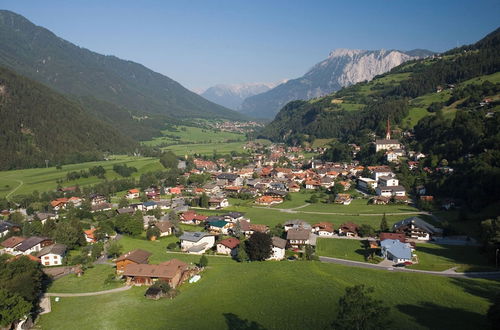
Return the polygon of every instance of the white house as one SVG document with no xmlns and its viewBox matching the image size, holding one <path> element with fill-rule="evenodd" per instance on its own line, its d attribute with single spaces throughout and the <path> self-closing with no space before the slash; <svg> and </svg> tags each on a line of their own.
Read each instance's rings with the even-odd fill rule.
<svg viewBox="0 0 500 330">
<path fill-rule="evenodd" d="M 23 241 L 23 242 L 16 247 L 13 251 L 15 255 L 23 254 L 24 255 L 28 255 L 34 252 L 39 252 L 45 247 L 53 244 L 53 242 L 50 238 L 42 237 L 32 236 Z"/>
<path fill-rule="evenodd" d="M 273 237 L 272 238 L 272 249 L 271 256 L 266 260 L 281 260 L 285 258 L 285 252 L 287 241 L 281 238 L 275 236 Z"/>
<path fill-rule="evenodd" d="M 215 236 L 209 234 L 205 232 L 185 232 L 180 238 L 181 246 L 181 250 L 185 252 L 196 254 L 202 254 L 206 251 L 214 246 L 215 242 Z"/>
<path fill-rule="evenodd" d="M 9 238 L 0 243 L 0 245 L 3 249 L 3 253 L 11 254 L 11 255 L 15 254 L 14 251 L 26 238 L 17 236 L 13 236 Z"/>
<path fill-rule="evenodd" d="M 384 239 L 386 240 L 381 241 L 381 252 L 383 257 L 396 263 L 412 262 L 412 251 L 410 243 L 403 243 L 398 240 L 388 239 Z"/>
<path fill-rule="evenodd" d="M 379 185 L 384 186 L 389 186 L 387 187 L 394 186 L 398 186 L 399 184 L 399 180 L 394 177 L 390 176 L 380 176 L 378 180 Z"/>
<path fill-rule="evenodd" d="M 62 261 L 66 251 L 66 245 L 55 243 L 57 244 L 50 245 L 43 248 L 37 255 L 38 259 L 39 257 L 43 266 L 55 266 L 62 265 Z"/>
<path fill-rule="evenodd" d="M 140 191 L 137 189 L 130 189 L 125 196 L 128 199 L 134 199 L 139 198 L 140 194 Z"/>
<path fill-rule="evenodd" d="M 377 186 L 377 181 L 373 179 L 369 178 L 360 177 L 357 182 L 358 188 L 363 189 L 361 190 L 368 191 L 371 187 L 371 189 L 375 189 Z"/>
<path fill-rule="evenodd" d="M 240 243 L 238 239 L 231 237 L 226 239 L 219 241 L 216 246 L 217 252 L 217 253 L 222 254 L 234 256 L 237 255 L 237 249 Z"/>
<path fill-rule="evenodd" d="M 334 231 L 333 224 L 328 222 L 319 222 L 321 223 L 314 224 L 312 227 L 312 232 L 318 235 L 319 236 L 326 237 L 330 237 L 334 235 Z"/>
<path fill-rule="evenodd" d="M 401 145 L 398 140 L 392 139 L 382 139 L 380 140 L 376 140 L 375 142 L 376 148 L 376 152 L 380 151 L 381 150 L 389 150 L 400 149 L 401 147 Z"/>
<path fill-rule="evenodd" d="M 390 197 L 395 196 L 406 196 L 406 192 L 404 187 L 402 186 L 383 186 L 379 185 L 376 189 L 376 192 L 378 196 Z"/>
</svg>

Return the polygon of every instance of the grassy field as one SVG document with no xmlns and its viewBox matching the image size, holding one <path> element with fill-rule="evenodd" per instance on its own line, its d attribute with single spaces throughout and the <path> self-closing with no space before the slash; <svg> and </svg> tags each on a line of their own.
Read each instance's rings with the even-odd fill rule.
<svg viewBox="0 0 500 330">
<path fill-rule="evenodd" d="M 299 261 L 291 262 L 237 263 L 227 258 L 210 257 L 209 266 L 198 283 L 183 285 L 179 296 L 172 300 L 168 299 L 153 301 L 144 298 L 145 287 L 136 287 L 124 292 L 91 297 L 79 297 L 63 298 L 58 302 L 52 301 L 52 312 L 41 316 L 37 327 L 43 329 L 143 329 L 255 329 L 259 327 L 269 329 L 323 329 L 328 327 L 335 318 L 338 307 L 337 303 L 345 288 L 357 284 L 364 284 L 375 289 L 374 296 L 390 306 L 391 329 L 442 329 L 487 328 L 485 314 L 495 294 L 500 292 L 500 284 L 494 281 L 444 278 L 428 275 L 399 273 L 347 267 L 339 265 Z"/>
<path fill-rule="evenodd" d="M 129 166 L 135 167 L 139 170 L 133 174 L 132 177 L 138 177 L 143 173 L 162 169 L 162 165 L 159 163 L 158 159 L 152 158 L 125 156 L 116 156 L 111 159 L 112 160 L 65 165 L 59 170 L 54 167 L 5 171 L 0 171 L 0 197 L 4 197 L 13 191 L 12 195 L 28 194 L 36 190 L 40 192 L 52 190 L 57 187 L 56 181 L 60 179 L 64 180 L 63 186 L 71 186 L 78 185 L 82 186 L 95 184 L 103 180 L 96 177 L 83 178 L 71 181 L 65 181 L 68 172 L 75 171 L 86 170 L 94 166 L 103 166 L 107 171 L 105 175 L 108 180 L 121 177 L 112 170 L 113 165 L 118 164 L 126 164 Z"/>
<path fill-rule="evenodd" d="M 115 274 L 115 268 L 109 265 L 96 265 L 92 268 L 87 269 L 81 277 L 77 277 L 76 275 L 72 274 L 65 276 L 54 281 L 49 288 L 48 292 L 63 293 L 69 293 L 92 292 L 111 289 L 119 287 L 123 285 L 123 283 L 118 281 L 106 284 L 105 281 L 109 274 Z"/>
<path fill-rule="evenodd" d="M 321 238 L 317 240 L 316 254 L 319 256 L 323 256 L 365 262 L 364 254 L 363 246 L 361 241 L 352 239 L 343 239 L 325 238 Z"/>
<path fill-rule="evenodd" d="M 456 272 L 478 271 L 491 271 L 495 270 L 494 267 L 489 266 L 488 261 L 484 255 L 480 253 L 479 247 L 467 246 L 457 246 L 430 244 L 423 243 L 416 246 L 416 253 L 420 262 L 410 268 L 437 271 L 441 271 L 449 269 L 453 267 L 457 267 Z"/>
<path fill-rule="evenodd" d="M 244 152 L 243 146 L 246 142 L 241 142 L 219 143 L 208 143 L 188 144 L 184 144 L 174 145 L 162 148 L 162 150 L 169 150 L 180 156 L 187 155 L 199 154 L 204 155 L 212 155 L 215 151 L 219 154 L 228 154 L 232 151 L 240 152 Z"/>
<path fill-rule="evenodd" d="M 150 141 L 144 141 L 143 144 L 150 146 L 157 146 L 166 143 L 170 144 L 173 143 L 183 144 L 194 143 L 224 143 L 231 140 L 235 141 L 236 140 L 245 141 L 246 139 L 245 135 L 237 133 L 227 132 L 206 128 L 183 126 L 176 126 L 176 131 L 170 131 L 166 130 L 161 132 L 165 135 L 164 136 L 156 138 Z"/>
</svg>

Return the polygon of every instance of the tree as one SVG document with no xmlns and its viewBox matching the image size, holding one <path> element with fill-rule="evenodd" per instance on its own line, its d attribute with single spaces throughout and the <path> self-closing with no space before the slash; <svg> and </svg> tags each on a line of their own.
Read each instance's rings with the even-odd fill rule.
<svg viewBox="0 0 500 330">
<path fill-rule="evenodd" d="M 91 256 L 93 260 L 94 260 L 98 259 L 101 255 L 104 249 L 104 246 L 102 242 L 98 242 L 94 244 L 93 244 L 91 248 Z"/>
<path fill-rule="evenodd" d="M 128 199 L 124 196 L 125 197 L 122 197 L 119 201 L 118 207 L 120 208 L 124 208 L 128 206 L 129 204 L 129 203 Z"/>
<path fill-rule="evenodd" d="M 308 244 L 305 247 L 304 259 L 309 261 L 314 260 L 314 250 L 313 246 L 312 246 Z"/>
<path fill-rule="evenodd" d="M 389 227 L 387 221 L 386 215 L 384 212 L 382 219 L 381 218 L 380 228 L 380 232 L 387 232 L 389 231 Z"/>
<path fill-rule="evenodd" d="M 248 255 L 250 260 L 255 261 L 262 261 L 267 259 L 270 257 L 272 250 L 272 240 L 270 235 L 265 233 L 258 232 L 254 232 L 246 242 L 246 251 Z"/>
<path fill-rule="evenodd" d="M 374 237 L 376 233 L 375 234 L 375 230 L 371 225 L 367 224 L 363 224 L 359 227 L 358 232 L 362 237 Z"/>
<path fill-rule="evenodd" d="M 204 193 L 203 193 L 200 198 L 200 207 L 204 208 L 208 208 L 209 206 L 209 197 Z"/>
<path fill-rule="evenodd" d="M 150 227 L 146 232 L 146 236 L 148 240 L 152 240 L 154 237 L 155 239 L 160 237 L 160 230 L 156 227 Z"/>
<path fill-rule="evenodd" d="M 244 262 L 249 260 L 248 255 L 246 252 L 244 242 L 241 242 L 238 247 L 237 255 L 236 255 L 235 259 L 239 262 Z"/>
<path fill-rule="evenodd" d="M 339 308 L 337 318 L 332 325 L 335 329 L 344 330 L 342 329 L 349 330 L 347 329 L 359 330 L 382 329 L 387 328 L 390 320 L 388 314 L 390 310 L 388 307 L 383 306 L 382 301 L 376 300 L 371 297 L 371 293 L 375 290 L 372 288 L 367 288 L 363 285 L 356 285 L 356 286 L 346 288 L 345 293 L 339 300 Z"/>
<path fill-rule="evenodd" d="M 117 242 L 118 241 L 112 241 L 107 248 L 107 254 L 112 257 L 117 257 L 122 254 L 122 249 L 123 249 L 122 245 Z"/>
<path fill-rule="evenodd" d="M 318 203 L 318 196 L 317 198 L 316 194 L 313 193 L 310 198 L 309 201 L 311 203 Z"/>
<path fill-rule="evenodd" d="M 284 233 L 285 233 L 283 226 L 281 223 L 279 223 L 274 226 L 276 227 L 271 228 L 270 231 L 270 235 L 272 236 L 276 236 L 282 238 L 284 237 Z"/>
<path fill-rule="evenodd" d="M 28 314 L 32 307 L 32 306 L 29 302 L 25 300 L 19 295 L 0 288 L 0 325 L 5 327 L 10 328 L 9 325 L 16 321 L 21 319 Z"/>
<path fill-rule="evenodd" d="M 201 268 L 205 268 L 208 264 L 208 258 L 204 255 L 203 254 L 200 258 L 199 263 L 198 261 L 198 266 Z"/>
<path fill-rule="evenodd" d="M 239 220 L 237 220 L 235 226 L 233 228 L 233 232 L 234 236 L 239 238 L 242 234 L 241 224 Z"/>
<path fill-rule="evenodd" d="M 174 153 L 170 151 L 167 151 L 163 153 L 160 158 L 160 162 L 165 168 L 172 169 L 177 169 L 178 161 L 177 157 Z"/>
<path fill-rule="evenodd" d="M 63 222 L 58 225 L 55 231 L 54 237 L 57 242 L 64 244 L 70 249 L 74 249 L 78 246 L 83 246 L 86 242 L 84 234 L 82 229 L 78 221 L 73 221 L 71 222 Z"/>
</svg>

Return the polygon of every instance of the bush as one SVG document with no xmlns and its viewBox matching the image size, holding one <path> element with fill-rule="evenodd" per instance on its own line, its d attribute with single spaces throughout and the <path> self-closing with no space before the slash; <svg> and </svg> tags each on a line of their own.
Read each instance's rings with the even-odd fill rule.
<svg viewBox="0 0 500 330">
<path fill-rule="evenodd" d="M 170 243 L 167 245 L 167 249 L 170 250 L 172 250 L 177 249 L 178 245 L 177 243 Z"/>
</svg>

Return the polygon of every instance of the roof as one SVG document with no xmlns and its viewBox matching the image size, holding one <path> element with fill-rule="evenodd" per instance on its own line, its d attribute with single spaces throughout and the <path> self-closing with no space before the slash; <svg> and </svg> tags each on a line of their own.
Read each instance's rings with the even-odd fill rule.
<svg viewBox="0 0 500 330">
<path fill-rule="evenodd" d="M 127 260 L 129 260 L 139 264 L 146 264 L 148 261 L 149 256 L 151 256 L 150 252 L 139 249 L 137 249 L 128 252 L 122 255 L 118 258 L 117 257 L 116 262 Z"/>
<path fill-rule="evenodd" d="M 128 192 L 133 194 L 138 193 L 139 193 L 139 190 L 137 189 L 132 189 L 128 190 Z"/>
<path fill-rule="evenodd" d="M 357 232 L 357 231 L 359 227 L 357 224 L 351 222 L 347 222 L 342 224 L 341 223 L 340 228 L 344 231 Z"/>
<path fill-rule="evenodd" d="M 147 207 L 149 206 L 153 206 L 157 205 L 157 203 L 153 201 L 146 201 L 148 202 L 144 202 L 143 205 Z"/>
<path fill-rule="evenodd" d="M 19 246 L 17 246 L 16 250 L 23 252 L 33 247 L 42 242 L 51 239 L 44 237 L 32 236 L 23 241 Z"/>
<path fill-rule="evenodd" d="M 84 234 L 89 238 L 91 239 L 95 239 L 95 237 L 94 233 L 96 230 L 96 228 L 90 228 L 92 229 L 84 230 Z"/>
<path fill-rule="evenodd" d="M 2 246 L 5 248 L 13 248 L 22 242 L 26 239 L 25 237 L 13 236 L 9 238 L 8 238 L 1 243 L 0 244 Z"/>
<path fill-rule="evenodd" d="M 120 208 L 116 210 L 119 214 L 130 213 L 134 213 L 134 209 L 130 207 L 126 207 L 124 208 Z"/>
<path fill-rule="evenodd" d="M 197 242 L 203 238 L 207 236 L 213 236 L 205 232 L 189 232 L 185 231 L 180 237 L 180 240 L 184 240 L 193 242 Z"/>
<path fill-rule="evenodd" d="M 250 225 L 250 223 L 246 220 L 239 220 L 239 223 L 241 231 L 246 232 L 251 230 Z"/>
<path fill-rule="evenodd" d="M 399 144 L 399 141 L 395 139 L 379 139 L 381 140 L 376 140 L 375 143 L 378 144 Z"/>
<path fill-rule="evenodd" d="M 384 232 L 379 234 L 380 241 L 383 241 L 387 239 L 398 240 L 403 243 L 406 241 L 406 237 L 404 233 L 388 233 Z"/>
<path fill-rule="evenodd" d="M 160 221 L 155 223 L 155 227 L 157 227 L 160 231 L 161 232 L 166 232 L 170 231 L 173 226 L 171 222 L 169 221 Z"/>
<path fill-rule="evenodd" d="M 440 233 L 444 232 L 441 228 L 437 228 L 421 219 L 421 218 L 415 216 L 400 221 L 395 223 L 393 226 L 394 229 L 396 229 L 403 226 L 408 226 L 412 224 L 417 227 L 431 234 Z"/>
<path fill-rule="evenodd" d="M 310 235 L 310 230 L 301 228 L 293 228 L 287 231 L 287 240 L 308 240 Z"/>
<path fill-rule="evenodd" d="M 235 248 L 240 244 L 240 241 L 238 239 L 231 237 L 223 240 L 217 243 L 232 249 Z"/>
<path fill-rule="evenodd" d="M 272 238 L 272 245 L 276 247 L 284 249 L 286 246 L 287 241 L 281 238 L 274 236 Z"/>
<path fill-rule="evenodd" d="M 311 229 L 311 225 L 305 221 L 301 220 L 289 220 L 284 223 L 284 227 L 285 226 L 302 227 L 307 229 Z"/>
<path fill-rule="evenodd" d="M 124 270 L 123 275 L 128 276 L 139 276 L 161 278 L 172 278 L 176 276 L 179 272 L 183 272 L 187 268 L 187 264 L 177 260 L 173 262 L 172 260 L 158 265 L 142 264 L 130 264 L 126 265 Z"/>
<path fill-rule="evenodd" d="M 66 245 L 57 243 L 52 245 L 44 247 L 37 255 L 37 257 L 40 257 L 49 254 L 56 254 L 61 256 L 65 254 L 67 248 Z"/>
<path fill-rule="evenodd" d="M 384 249 L 389 252 L 395 257 L 399 259 L 410 259 L 412 258 L 411 247 L 406 243 L 402 243 L 398 240 L 387 239 L 383 241 L 382 240 L 381 245 L 382 249 Z"/>
<path fill-rule="evenodd" d="M 228 222 L 224 220 L 217 220 L 219 221 L 215 221 L 209 222 L 210 226 L 221 228 L 222 228 L 228 224 Z"/>
<path fill-rule="evenodd" d="M 319 222 L 321 223 L 314 224 L 313 227 L 318 227 L 320 231 L 321 230 L 329 232 L 333 232 L 334 230 L 333 224 L 328 222 Z"/>
<path fill-rule="evenodd" d="M 259 232 L 266 233 L 269 229 L 269 227 L 265 225 L 261 224 L 249 224 L 249 229 L 255 232 Z"/>
<path fill-rule="evenodd" d="M 5 221 L 0 221 L 0 232 L 6 231 L 10 229 L 11 227 L 15 226 L 19 227 L 19 226 L 9 222 Z"/>
</svg>

